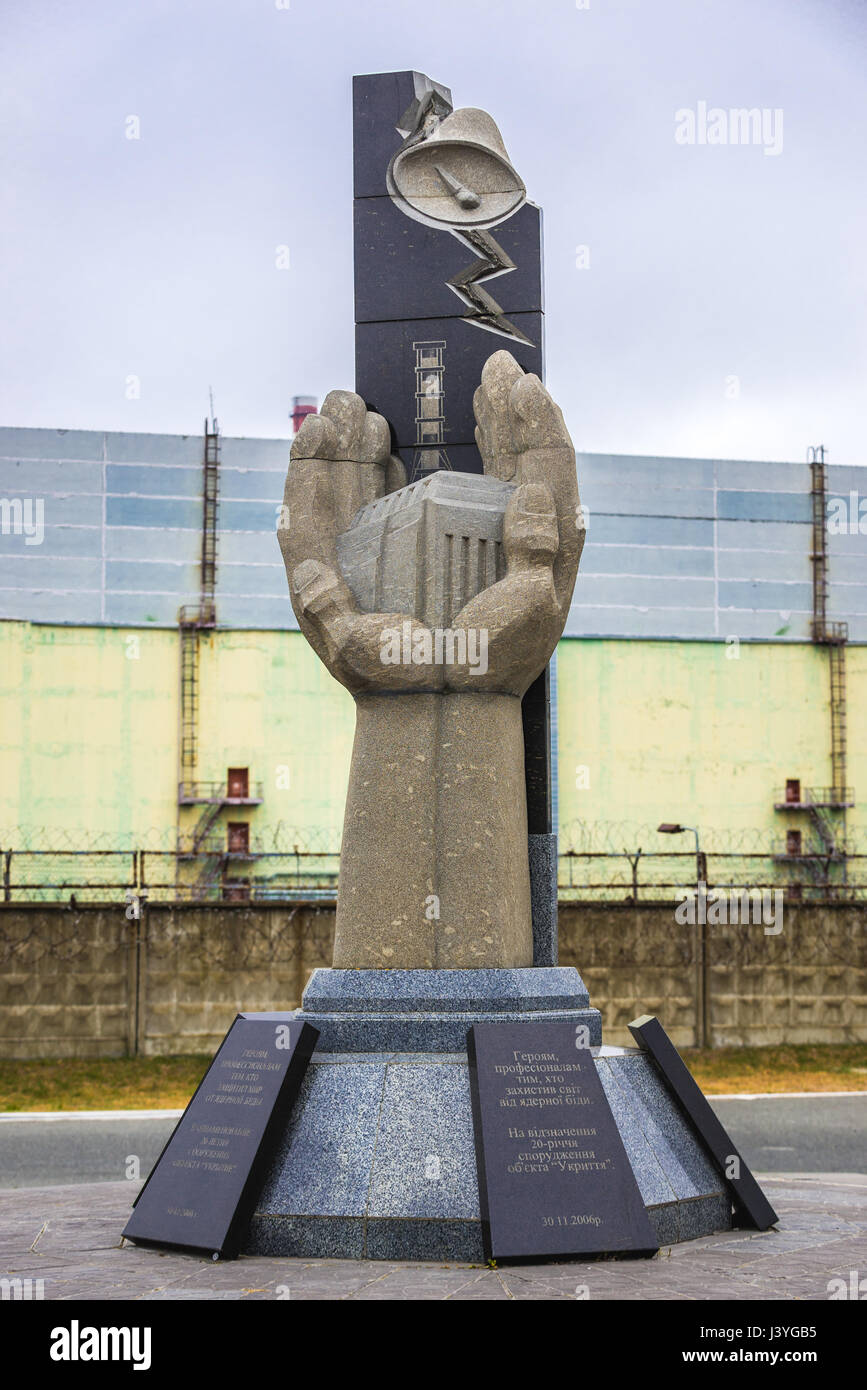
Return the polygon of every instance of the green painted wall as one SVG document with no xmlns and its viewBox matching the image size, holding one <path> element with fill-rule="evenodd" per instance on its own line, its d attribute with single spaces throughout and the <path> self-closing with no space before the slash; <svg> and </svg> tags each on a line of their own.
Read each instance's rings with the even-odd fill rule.
<svg viewBox="0 0 867 1390">
<path fill-rule="evenodd" d="M 784 836 L 788 825 L 807 825 L 773 811 L 788 777 L 800 777 L 804 787 L 829 786 L 831 781 L 828 652 L 810 645 L 742 643 L 738 649 L 707 642 L 654 642 L 566 639 L 558 649 L 560 820 L 563 848 L 568 847 L 570 829 L 577 821 L 593 825 L 600 850 L 606 834 L 618 848 L 651 848 L 647 837 L 661 820 L 697 825 L 708 848 L 746 848 L 750 831 Z M 857 646 L 847 650 L 849 783 L 867 797 L 867 740 L 863 737 L 867 702 L 867 647 Z M 850 829 L 857 838 L 867 823 L 862 809 L 849 813 Z M 652 837 L 659 848 L 675 848 L 675 837 Z"/>
<path fill-rule="evenodd" d="M 117 844 L 171 845 L 176 819 L 179 701 L 179 640 L 177 632 L 39 626 L 10 622 L 0 624 L 0 824 L 6 844 L 55 831 L 89 846 L 98 833 Z M 264 804 L 255 810 L 232 812 L 235 819 L 251 819 L 259 826 L 322 830 L 338 843 L 354 723 L 352 699 L 330 676 L 298 633 L 229 631 L 210 634 L 200 641 L 199 780 L 225 780 L 227 766 L 249 766 L 251 779 L 263 782 Z M 192 824 L 197 811 L 184 812 L 185 824 Z"/>
<path fill-rule="evenodd" d="M 0 739 L 0 827 L 19 827 L 29 838 L 42 827 L 90 835 L 102 830 L 121 841 L 165 820 L 172 806 L 177 715 L 177 635 L 167 632 L 135 632 L 102 628 L 46 627 L 7 622 L 0 625 L 2 717 Z"/>
<path fill-rule="evenodd" d="M 830 784 L 827 652 L 807 645 L 742 644 L 734 661 L 723 644 L 566 639 L 559 647 L 560 824 L 566 849 L 578 821 L 590 826 L 581 846 L 605 848 L 606 837 L 633 849 L 661 819 L 699 825 L 709 845 L 724 850 L 733 836 L 754 831 L 784 835 L 788 822 L 772 809 L 787 776 L 800 776 L 805 786 Z M 0 629 L 0 844 L 51 841 L 54 832 L 87 847 L 100 835 L 107 845 L 172 844 L 176 821 L 179 639 L 176 631 L 36 626 L 4 621 Z M 199 779 L 222 780 L 229 765 L 249 766 L 251 778 L 264 783 L 264 805 L 234 817 L 253 821 L 256 831 L 297 830 L 338 842 L 353 730 L 352 700 L 330 677 L 298 633 L 225 631 L 201 640 Z M 867 694 L 867 647 L 848 650 L 849 782 L 867 797 L 867 744 L 862 735 Z M 850 816 L 850 829 L 863 838 L 865 815 L 858 807 Z"/>
</svg>

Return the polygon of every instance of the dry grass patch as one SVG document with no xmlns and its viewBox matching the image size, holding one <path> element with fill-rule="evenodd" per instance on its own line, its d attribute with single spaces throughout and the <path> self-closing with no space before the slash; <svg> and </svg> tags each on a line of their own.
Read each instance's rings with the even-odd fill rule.
<svg viewBox="0 0 867 1390">
<path fill-rule="evenodd" d="M 0 1111 L 13 1112 L 64 1110 L 180 1109 L 186 1105 L 212 1059 L 208 1054 L 154 1058 L 78 1059 L 19 1061 L 0 1061 Z M 684 1049 L 683 1058 L 706 1094 L 797 1091 L 867 1090 L 867 1044 L 799 1045 L 756 1048 Z"/>
<path fill-rule="evenodd" d="M 0 1060 L 0 1111 L 164 1109 L 185 1107 L 212 1058 L 203 1055 L 153 1058 L 81 1059 L 42 1059 L 30 1061 Z"/>
<path fill-rule="evenodd" d="M 779 1045 L 778 1046 L 683 1050 L 683 1058 L 707 1096 L 716 1094 L 815 1091 L 867 1091 L 867 1044 Z"/>
</svg>

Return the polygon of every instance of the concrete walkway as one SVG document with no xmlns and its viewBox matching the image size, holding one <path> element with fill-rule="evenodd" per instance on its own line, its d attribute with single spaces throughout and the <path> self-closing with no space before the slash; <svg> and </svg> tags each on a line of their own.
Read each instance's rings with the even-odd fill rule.
<svg viewBox="0 0 867 1390">
<path fill-rule="evenodd" d="M 667 1249 L 650 1261 L 624 1260 L 508 1267 L 494 1270 L 478 1266 L 248 1257 L 224 1264 L 192 1255 L 146 1250 L 121 1242 L 121 1234 L 137 1184 L 120 1182 L 0 1191 L 0 1276 L 31 1281 L 29 1296 L 51 1300 L 222 1300 L 226 1299 L 433 1300 L 583 1299 L 600 1300 L 829 1300 L 829 1281 L 842 1278 L 848 1286 L 852 1270 L 867 1273 L 867 1175 L 774 1175 L 760 1178 L 781 1219 L 780 1229 L 764 1233 L 734 1231 Z"/>
</svg>

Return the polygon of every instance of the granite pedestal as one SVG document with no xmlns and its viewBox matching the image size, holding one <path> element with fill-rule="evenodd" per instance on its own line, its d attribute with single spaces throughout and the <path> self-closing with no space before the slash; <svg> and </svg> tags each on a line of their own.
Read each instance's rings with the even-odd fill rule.
<svg viewBox="0 0 867 1390">
<path fill-rule="evenodd" d="M 465 1037 L 468 1027 L 475 1022 L 559 1020 L 587 1025 L 590 1048 L 654 1229 L 662 1246 L 730 1227 L 732 1207 L 721 1178 L 661 1082 L 650 1060 L 638 1049 L 601 1046 L 601 1024 L 577 971 L 566 967 L 522 970 L 392 971 L 317 970 L 310 980 L 298 1015 L 318 1027 L 321 1039 L 259 1198 L 244 1247 L 250 1253 L 311 1257 L 484 1261 Z"/>
<path fill-rule="evenodd" d="M 602 1042 L 600 1012 L 590 1007 L 588 993 L 576 969 L 564 967 L 542 968 L 430 970 L 316 970 L 309 981 L 299 1015 L 319 1029 L 318 1052 L 432 1053 L 465 1051 L 467 1029 L 477 1022 L 564 1021 L 587 1025 L 588 1046 Z"/>
</svg>

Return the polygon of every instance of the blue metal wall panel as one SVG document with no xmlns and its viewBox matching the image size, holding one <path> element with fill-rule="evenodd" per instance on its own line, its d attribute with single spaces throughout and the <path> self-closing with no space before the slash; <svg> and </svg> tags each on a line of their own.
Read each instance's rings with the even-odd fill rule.
<svg viewBox="0 0 867 1390">
<path fill-rule="evenodd" d="M 196 499 L 201 498 L 202 484 L 202 471 L 201 464 L 197 467 L 168 467 L 152 464 L 118 464 L 108 463 L 105 468 L 107 493 L 128 496 L 180 497 Z"/>
<path fill-rule="evenodd" d="M 589 543 L 585 552 L 587 559 L 582 566 L 582 586 L 589 574 L 589 560 L 592 553 L 593 575 L 637 575 L 706 578 L 714 576 L 713 550 L 709 548 L 688 548 L 633 546 L 594 543 L 591 550 Z M 588 566 L 588 574 L 583 571 Z"/>
<path fill-rule="evenodd" d="M 105 434 L 100 431 L 91 431 L 2 427 L 0 433 L 2 440 L 0 451 L 4 460 L 103 460 Z M 119 440 L 134 437 L 117 433 L 114 437 Z M 155 439 L 170 438 L 174 436 L 148 436 Z"/>
<path fill-rule="evenodd" d="M 109 494 L 106 498 L 106 524 L 149 528 L 176 527 L 181 526 L 194 530 L 201 525 L 201 502 L 184 498 L 114 496 Z"/>
<path fill-rule="evenodd" d="M 717 514 L 720 520 L 811 522 L 811 499 L 809 494 L 734 491 L 720 490 L 717 497 Z"/>
<path fill-rule="evenodd" d="M 751 609 L 758 611 L 811 611 L 812 597 L 812 588 L 810 584 L 764 582 L 760 580 L 741 579 L 718 584 L 718 603 L 721 608 Z"/>
<path fill-rule="evenodd" d="M 0 551 L 0 591 L 99 591 L 102 583 L 102 561 L 97 558 L 43 556 L 39 546 L 25 552 L 12 554 L 4 549 Z"/>
<path fill-rule="evenodd" d="M 581 496 L 589 516 L 588 536 L 566 635 L 723 639 L 727 636 L 809 641 L 811 609 L 810 471 L 806 464 L 582 454 L 577 458 Z M 200 553 L 202 437 L 0 428 L 0 498 L 42 499 L 45 533 L 40 545 L 27 544 L 24 535 L 0 534 L 0 616 L 79 623 L 175 624 L 180 604 L 196 602 Z M 222 438 L 217 581 L 218 620 L 228 626 L 287 629 L 295 626 L 274 531 L 289 453 L 289 441 Z M 829 495 L 844 500 L 855 521 L 852 533 L 829 533 L 829 616 L 849 621 L 851 638 L 867 642 L 867 514 L 860 530 L 857 504 L 867 496 L 867 468 L 828 466 Z"/>
<path fill-rule="evenodd" d="M 125 526 L 121 527 L 107 526 L 105 530 L 104 551 L 106 557 L 129 560 L 151 560 L 184 561 L 198 564 L 201 536 L 198 526 L 190 529 L 163 528 L 158 530 L 152 528 Z"/>
<path fill-rule="evenodd" d="M 127 593 L 158 593 L 162 594 L 193 593 L 198 590 L 199 576 L 198 567 L 188 562 L 145 561 L 135 560 L 108 560 L 105 567 L 106 590 Z"/>
</svg>

